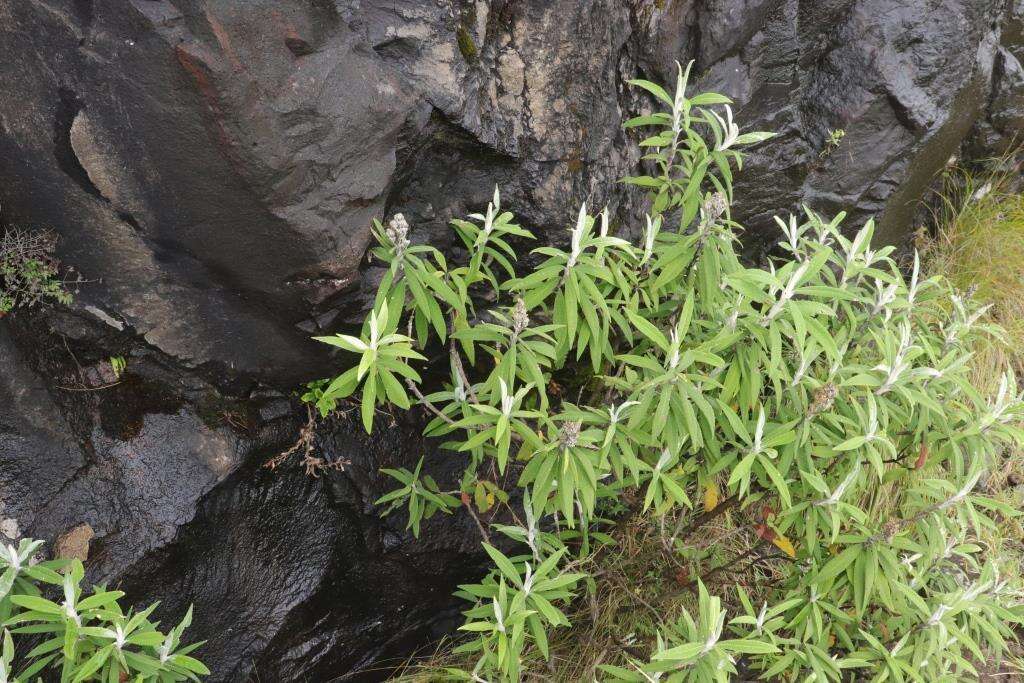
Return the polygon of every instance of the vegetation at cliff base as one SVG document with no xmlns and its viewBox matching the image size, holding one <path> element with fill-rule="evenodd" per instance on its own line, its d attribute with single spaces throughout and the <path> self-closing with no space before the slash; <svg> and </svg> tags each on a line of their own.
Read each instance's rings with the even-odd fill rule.
<svg viewBox="0 0 1024 683">
<path fill-rule="evenodd" d="M 325 414 L 346 400 L 357 400 L 368 432 L 379 407 L 423 407 L 432 418 L 425 429 L 466 465 L 459 488 L 446 491 L 421 468 L 389 470 L 397 485 L 377 502 L 387 511 L 405 515 L 414 534 L 431 515 L 499 508 L 492 525 L 480 524 L 482 544 L 494 567 L 481 581 L 459 587 L 467 605 L 461 638 L 430 679 L 475 680 L 725 681 L 740 676 L 791 681 L 949 681 L 975 677 L 980 662 L 1002 658 L 1024 616 L 1018 581 L 989 550 L 991 538 L 1019 514 L 1007 501 L 988 494 L 989 477 L 1021 439 L 1022 400 L 1013 367 L 1001 367 L 991 390 L 977 382 L 972 363 L 976 350 L 1004 334 L 975 295 L 924 269 L 918 256 L 900 269 L 891 248 L 872 245 L 873 222 L 855 226 L 810 211 L 779 217 L 779 255 L 762 267 L 747 267 L 735 253 L 740 226 L 731 218 L 733 175 L 742 171 L 743 148 L 769 138 L 769 133 L 741 133 L 724 95 L 686 93 L 687 73 L 681 70 L 673 93 L 649 81 L 631 82 L 650 93 L 661 109 L 625 123 L 642 132 L 647 174 L 624 180 L 649 192 L 649 211 L 636 230 L 614 230 L 609 212 L 582 206 L 569 223 L 567 246 L 537 246 L 533 268 L 521 268 L 518 257 L 532 238 L 496 192 L 485 210 L 452 223 L 469 256 L 455 264 L 433 247 L 411 243 L 411 227 L 400 214 L 375 228 L 374 256 L 389 266 L 360 334 L 318 338 L 351 354 L 352 367 L 308 395 Z M 441 350 L 448 361 L 445 385 L 426 387 L 419 370 Z"/>
<path fill-rule="evenodd" d="M 178 625 L 166 632 L 158 631 L 160 624 L 149 619 L 157 604 L 140 611 L 124 610 L 120 602 L 123 592 L 96 586 L 90 591 L 83 590 L 84 567 L 78 559 L 37 561 L 43 542 L 24 539 L 18 544 L 0 545 L 0 683 L 30 683 L 43 680 L 58 680 L 62 683 L 120 683 L 124 681 L 159 683 L 197 680 L 210 673 L 206 666 L 190 655 L 201 643 L 184 645 L 182 637 L 191 620 L 191 609 Z"/>
</svg>

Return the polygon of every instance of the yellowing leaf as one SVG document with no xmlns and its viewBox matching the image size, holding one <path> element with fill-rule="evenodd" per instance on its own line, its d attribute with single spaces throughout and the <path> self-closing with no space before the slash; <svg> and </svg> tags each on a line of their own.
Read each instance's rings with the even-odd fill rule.
<svg viewBox="0 0 1024 683">
<path fill-rule="evenodd" d="M 774 544 L 792 558 L 796 557 L 795 549 L 791 541 L 786 537 L 778 533 L 772 541 Z"/>
<path fill-rule="evenodd" d="M 710 512 L 718 505 L 719 499 L 719 491 L 716 483 L 713 481 L 708 484 L 705 490 L 703 499 L 705 512 Z"/>
<path fill-rule="evenodd" d="M 476 506 L 480 512 L 486 512 L 490 507 L 486 491 L 482 483 L 477 482 L 474 492 L 474 498 Z"/>
</svg>

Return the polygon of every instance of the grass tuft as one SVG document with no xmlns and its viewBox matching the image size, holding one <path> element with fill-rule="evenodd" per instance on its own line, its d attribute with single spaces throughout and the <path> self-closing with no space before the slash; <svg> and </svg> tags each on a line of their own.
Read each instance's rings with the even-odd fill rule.
<svg viewBox="0 0 1024 683">
<path fill-rule="evenodd" d="M 978 376 L 988 382 L 987 387 L 997 383 L 1001 370 L 1009 364 L 1020 377 L 1024 368 L 1024 196 L 1014 189 L 1015 174 L 1004 171 L 976 174 L 956 168 L 947 174 L 939 208 L 934 211 L 934 235 L 920 234 L 918 242 L 929 274 L 944 276 L 964 291 L 971 291 L 982 300 L 992 305 L 991 317 L 1006 329 L 1006 340 L 993 340 L 990 347 L 979 350 L 975 365 Z"/>
<path fill-rule="evenodd" d="M 990 305 L 988 316 L 1004 328 L 1005 336 L 991 339 L 977 349 L 972 360 L 972 382 L 980 389 L 994 394 L 1004 371 L 1009 368 L 1019 377 L 1024 376 L 1024 196 L 1019 189 L 1020 167 L 1011 165 L 1009 156 L 994 163 L 995 170 L 980 173 L 954 168 L 945 177 L 938 207 L 933 212 L 933 232 L 919 232 L 917 242 L 926 275 L 942 275 L 965 293 L 969 293 Z M 984 536 L 991 557 L 996 559 L 1005 578 L 1015 585 L 1024 587 L 1024 525 L 1019 518 L 1003 518 L 997 531 Z M 1024 509 L 1024 451 L 1012 450 L 1003 453 L 999 460 L 991 464 L 986 484 L 989 494 L 1017 509 Z M 1011 659 L 1000 671 L 987 672 L 992 680 L 1007 680 L 1005 676 L 1024 676 L 1024 650 L 1018 645 L 1013 648 Z"/>
</svg>

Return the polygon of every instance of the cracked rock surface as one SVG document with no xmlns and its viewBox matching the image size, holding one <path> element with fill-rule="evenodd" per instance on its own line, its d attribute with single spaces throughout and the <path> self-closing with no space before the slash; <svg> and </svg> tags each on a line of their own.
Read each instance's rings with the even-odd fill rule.
<svg viewBox="0 0 1024 683">
<path fill-rule="evenodd" d="M 620 124 L 653 104 L 625 81 L 638 76 L 664 82 L 692 58 L 697 86 L 734 97 L 740 127 L 778 133 L 753 151 L 737 181 L 734 214 L 747 228 L 746 245 L 756 256 L 775 238 L 772 216 L 806 204 L 827 214 L 847 209 L 852 227 L 875 215 L 883 237 L 895 243 L 908 236 L 916 203 L 952 154 L 1000 154 L 1024 128 L 1024 1 L 1016 0 L 0 0 L 0 220 L 26 228 L 47 227 L 60 234 L 59 257 L 87 279 L 71 311 L 11 316 L 0 322 L 0 542 L 25 534 L 53 540 L 87 527 L 93 535 L 82 546 L 92 578 L 124 584 L 135 601 L 162 599 L 167 616 L 197 603 L 195 637 L 210 640 L 203 654 L 218 680 L 327 681 L 406 654 L 454 625 L 457 605 L 448 593 L 481 567 L 473 523 L 459 515 L 432 520 L 416 542 L 397 519 L 380 520 L 371 503 L 387 486 L 377 468 L 413 463 L 424 453 L 441 479 L 458 466 L 419 441 L 415 415 L 367 438 L 344 416 L 327 425 L 317 446 L 327 459 L 351 464 L 310 479 L 296 462 L 272 473 L 260 464 L 292 444 L 305 415 L 282 393 L 341 364 L 308 337 L 360 317 L 379 274 L 364 260 L 371 220 L 402 211 L 412 226 L 411 239 L 453 250 L 449 219 L 481 208 L 499 184 L 503 199 L 541 239 L 559 242 L 582 202 L 609 207 L 620 224 L 635 226 L 643 195 L 615 181 L 638 170 L 639 156 Z M 108 357 L 127 357 L 126 375 L 111 377 Z M 826 142 L 837 129 L 846 133 L 834 150 Z"/>
</svg>

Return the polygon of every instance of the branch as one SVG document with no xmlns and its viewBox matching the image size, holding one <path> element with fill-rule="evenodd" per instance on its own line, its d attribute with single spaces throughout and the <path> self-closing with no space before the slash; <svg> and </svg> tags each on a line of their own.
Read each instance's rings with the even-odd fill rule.
<svg viewBox="0 0 1024 683">
<path fill-rule="evenodd" d="M 456 425 L 455 421 L 441 411 L 423 395 L 412 379 L 407 379 L 406 382 L 408 388 L 418 400 L 420 404 L 424 405 L 429 411 L 450 425 Z"/>
<path fill-rule="evenodd" d="M 479 517 L 473 508 L 470 502 L 466 500 L 463 500 L 463 505 L 469 513 L 476 524 L 485 542 L 491 544 L 489 535 L 486 529 L 483 525 Z"/>
<path fill-rule="evenodd" d="M 687 590 L 695 591 L 697 587 L 698 580 L 705 582 L 710 578 L 720 573 L 727 572 L 738 572 L 759 561 L 771 557 L 775 551 L 770 549 L 768 553 L 762 553 L 756 552 L 766 543 L 766 539 L 760 537 L 753 545 L 741 554 L 729 561 L 721 563 L 707 572 L 690 580 L 678 590 L 663 596 L 662 601 L 679 595 Z M 746 561 L 743 565 L 738 565 Z"/>
</svg>

